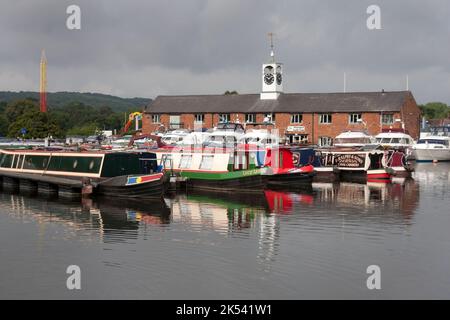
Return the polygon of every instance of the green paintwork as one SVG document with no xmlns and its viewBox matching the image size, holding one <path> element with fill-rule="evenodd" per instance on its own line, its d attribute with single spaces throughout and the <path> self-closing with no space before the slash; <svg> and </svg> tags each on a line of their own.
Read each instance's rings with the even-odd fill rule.
<svg viewBox="0 0 450 320">
<path fill-rule="evenodd" d="M 62 171 L 82 173 L 98 173 L 100 169 L 101 163 L 102 158 L 97 157 L 93 157 L 59 156 L 52 156 L 47 170 L 50 171 Z"/>
<path fill-rule="evenodd" d="M 101 174 L 102 177 L 111 177 L 125 175 L 136 174 L 140 174 L 139 155 L 131 153 L 110 153 L 105 155 L 105 159 Z"/>
<path fill-rule="evenodd" d="M 198 171 L 192 172 L 184 171 L 180 172 L 180 176 L 191 179 L 215 180 L 224 180 L 240 178 L 251 176 L 262 175 L 262 168 L 255 168 L 257 169 L 243 170 L 235 171 L 220 173 L 209 172 L 203 171 Z"/>
</svg>

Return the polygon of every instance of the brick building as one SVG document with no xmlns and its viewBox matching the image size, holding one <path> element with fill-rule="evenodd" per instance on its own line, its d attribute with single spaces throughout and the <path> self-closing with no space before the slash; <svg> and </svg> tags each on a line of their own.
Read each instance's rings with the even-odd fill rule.
<svg viewBox="0 0 450 320">
<path fill-rule="evenodd" d="M 282 64 L 273 62 L 263 65 L 262 72 L 262 92 L 258 94 L 214 95 L 159 96 L 149 105 L 145 108 L 142 123 L 142 133 L 149 133 L 153 132 L 162 126 L 167 129 L 184 128 L 188 129 L 205 128 L 212 128 L 220 122 L 238 122 L 245 124 L 269 122 L 273 123 L 273 127 L 279 130 L 280 135 L 293 143 L 310 143 L 322 145 L 329 145 L 338 134 L 347 130 L 366 130 L 372 135 L 376 135 L 383 129 L 404 127 L 414 139 L 419 138 L 420 121 L 421 113 L 411 92 L 407 91 L 385 92 L 386 91 L 372 92 L 331 93 L 283 93 L 282 86 Z"/>
</svg>

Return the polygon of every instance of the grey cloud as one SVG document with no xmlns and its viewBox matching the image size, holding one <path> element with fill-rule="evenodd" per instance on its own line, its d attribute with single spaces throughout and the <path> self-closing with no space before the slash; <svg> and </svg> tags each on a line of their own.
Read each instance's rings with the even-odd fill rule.
<svg viewBox="0 0 450 320">
<path fill-rule="evenodd" d="M 342 89 L 342 75 L 345 70 L 348 74 L 349 90 L 404 90 L 406 73 L 410 76 L 411 89 L 419 102 L 438 100 L 450 102 L 449 77 L 450 26 L 448 19 L 450 6 L 446 0 L 419 1 L 415 0 L 325 0 L 319 1 L 219 0 L 176 0 L 162 1 L 116 0 L 22 1 L 0 0 L 0 90 L 37 90 L 40 48 L 45 48 L 49 62 L 49 91 L 70 90 L 97 91 L 128 96 L 143 96 L 152 97 L 159 94 L 220 93 L 231 89 L 243 92 L 258 92 L 260 88 L 260 65 L 268 59 L 268 47 L 267 32 L 275 32 L 276 57 L 285 64 L 286 89 L 291 92 L 338 91 Z M 69 4 L 78 4 L 82 11 L 82 30 L 70 31 L 65 28 L 66 9 Z M 382 11 L 382 30 L 370 31 L 366 28 L 366 8 L 371 4 L 378 4 Z"/>
</svg>

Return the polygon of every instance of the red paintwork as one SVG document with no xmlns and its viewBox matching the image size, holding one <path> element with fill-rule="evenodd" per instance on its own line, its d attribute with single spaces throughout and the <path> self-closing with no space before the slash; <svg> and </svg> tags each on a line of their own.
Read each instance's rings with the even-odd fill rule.
<svg viewBox="0 0 450 320">
<path fill-rule="evenodd" d="M 46 92 L 40 92 L 40 111 L 45 113 L 46 111 L 47 113 L 47 96 Z"/>
<path fill-rule="evenodd" d="M 387 173 L 379 173 L 375 174 L 367 173 L 367 178 L 370 179 L 389 179 L 391 178 L 391 174 L 390 174 L 386 172 Z"/>
</svg>

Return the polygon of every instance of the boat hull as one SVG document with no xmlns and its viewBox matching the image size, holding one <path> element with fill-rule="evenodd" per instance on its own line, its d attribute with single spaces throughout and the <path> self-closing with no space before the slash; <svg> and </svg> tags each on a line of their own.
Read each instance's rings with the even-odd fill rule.
<svg viewBox="0 0 450 320">
<path fill-rule="evenodd" d="M 315 173 L 316 173 L 313 178 L 313 182 L 334 182 L 338 180 L 339 171 L 333 167 L 315 167 Z"/>
<path fill-rule="evenodd" d="M 190 178 L 186 178 L 186 184 L 188 189 L 193 189 L 209 191 L 220 192 L 229 192 L 236 191 L 250 193 L 260 193 L 265 187 L 267 183 L 266 176 L 262 175 L 252 175 L 252 176 L 232 178 L 230 179 L 212 179 Z"/>
<path fill-rule="evenodd" d="M 315 174 L 312 172 L 297 172 L 293 173 L 287 173 L 268 175 L 267 178 L 267 182 L 269 187 L 276 186 L 288 186 L 293 188 L 301 186 L 310 185 L 312 182 Z"/>
<path fill-rule="evenodd" d="M 168 187 L 169 179 L 168 175 L 161 173 L 156 174 L 135 176 L 122 176 L 116 177 L 99 182 L 95 188 L 94 193 L 103 196 L 122 198 L 134 198 L 157 199 L 162 198 Z"/>
<path fill-rule="evenodd" d="M 423 148 L 425 149 L 414 149 L 413 155 L 414 155 L 416 162 L 424 162 L 443 161 L 450 161 L 450 149 L 434 149 L 428 148 L 430 149 Z"/>
</svg>

